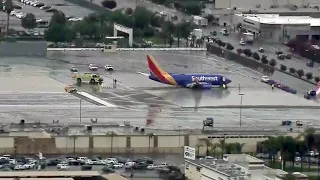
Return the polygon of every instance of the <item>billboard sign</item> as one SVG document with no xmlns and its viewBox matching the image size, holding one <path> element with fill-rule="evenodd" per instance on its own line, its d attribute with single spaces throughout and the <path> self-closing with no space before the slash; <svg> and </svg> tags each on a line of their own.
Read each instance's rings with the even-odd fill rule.
<svg viewBox="0 0 320 180">
<path fill-rule="evenodd" d="M 184 149 L 184 158 L 186 159 L 195 160 L 196 153 L 195 148 L 187 146 L 185 146 Z"/>
</svg>

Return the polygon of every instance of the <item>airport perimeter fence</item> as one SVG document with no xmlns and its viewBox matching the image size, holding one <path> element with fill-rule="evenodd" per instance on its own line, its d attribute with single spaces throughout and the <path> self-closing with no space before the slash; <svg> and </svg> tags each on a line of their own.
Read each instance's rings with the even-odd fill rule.
<svg viewBox="0 0 320 180">
<path fill-rule="evenodd" d="M 2 41 L 4 42 L 0 42 L 0 56 L 3 57 L 44 57 L 44 59 L 47 55 L 47 43 L 44 41 L 26 41 L 8 42 Z"/>
<path fill-rule="evenodd" d="M 272 74 L 273 74 L 275 69 L 274 68 L 270 66 L 259 62 L 251 58 L 249 58 L 243 55 L 241 55 L 236 52 L 234 52 L 218 46 L 212 43 L 207 43 L 206 46 L 208 52 L 217 55 L 217 56 L 225 58 L 225 59 L 233 61 L 237 63 L 256 70 L 263 73 L 271 75 Z"/>
</svg>

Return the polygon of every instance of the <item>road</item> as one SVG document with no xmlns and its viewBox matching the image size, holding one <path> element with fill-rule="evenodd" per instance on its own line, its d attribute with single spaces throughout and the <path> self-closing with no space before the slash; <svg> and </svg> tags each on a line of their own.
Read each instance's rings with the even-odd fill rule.
<svg viewBox="0 0 320 180">
<path fill-rule="evenodd" d="M 292 54 L 288 48 L 284 45 L 276 43 L 267 43 L 262 40 L 258 40 L 253 43 L 252 45 L 248 44 L 244 46 L 240 46 L 239 43 L 240 39 L 238 35 L 236 33 L 232 33 L 228 36 L 224 36 L 218 32 L 224 27 L 214 26 L 213 27 L 204 29 L 204 33 L 209 36 L 210 31 L 217 31 L 218 33 L 218 38 L 225 42 L 227 42 L 231 44 L 236 48 L 234 49 L 243 48 L 241 49 L 247 48 L 251 49 L 254 52 L 258 52 L 259 48 L 263 47 L 265 51 L 264 53 L 259 53 L 260 55 L 264 54 L 267 55 L 268 59 L 276 59 L 278 62 L 277 67 L 280 67 L 280 63 L 285 65 L 289 68 L 292 67 L 298 70 L 302 69 L 306 72 L 304 73 L 311 72 L 316 76 L 320 76 L 319 65 L 320 64 L 316 63 L 314 68 L 313 68 L 306 66 L 306 63 L 311 60 L 307 60 L 307 59 L 294 54 L 293 54 L 291 59 L 279 60 L 278 61 L 274 51 L 279 50 L 280 50 L 287 54 Z"/>
</svg>

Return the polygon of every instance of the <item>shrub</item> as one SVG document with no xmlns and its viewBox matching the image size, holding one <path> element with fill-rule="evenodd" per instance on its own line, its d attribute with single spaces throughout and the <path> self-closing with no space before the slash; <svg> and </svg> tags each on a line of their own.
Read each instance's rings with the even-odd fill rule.
<svg viewBox="0 0 320 180">
<path fill-rule="evenodd" d="M 320 81 L 320 77 L 316 76 L 315 78 L 314 76 L 314 81 L 317 82 L 319 82 Z"/>
<path fill-rule="evenodd" d="M 290 73 L 295 74 L 296 73 L 296 69 L 291 67 L 290 70 L 289 68 Z"/>
<path fill-rule="evenodd" d="M 131 8 L 127 8 L 125 12 L 127 15 L 132 15 L 133 11 L 133 9 Z"/>
<path fill-rule="evenodd" d="M 215 41 L 217 45 L 221 46 L 222 41 L 221 40 L 217 40 Z"/>
<path fill-rule="evenodd" d="M 299 77 L 300 77 L 304 76 L 304 72 L 301 68 L 300 70 L 297 70 L 296 72 Z"/>
<path fill-rule="evenodd" d="M 221 47 L 225 47 L 226 45 L 226 43 L 221 41 L 220 45 Z"/>
<path fill-rule="evenodd" d="M 267 56 L 266 55 L 262 55 L 261 60 L 261 61 L 266 60 L 267 60 Z"/>
<path fill-rule="evenodd" d="M 313 73 L 309 72 L 310 73 L 306 73 L 306 75 L 305 75 L 308 80 L 313 79 Z"/>
<path fill-rule="evenodd" d="M 270 62 L 266 59 L 264 59 L 260 61 L 264 64 L 268 64 Z"/>
<path fill-rule="evenodd" d="M 282 64 L 281 63 L 280 68 L 282 71 L 286 71 L 287 70 L 287 66 L 286 66 Z"/>
<path fill-rule="evenodd" d="M 106 8 L 112 9 L 116 7 L 117 5 L 116 1 L 112 0 L 105 0 L 101 2 L 102 6 Z"/>
<path fill-rule="evenodd" d="M 226 44 L 226 49 L 231 50 L 233 50 L 235 48 L 229 43 Z"/>
<path fill-rule="evenodd" d="M 246 56 L 251 57 L 252 55 L 252 53 L 250 49 L 244 49 L 243 52 Z"/>
<path fill-rule="evenodd" d="M 274 59 L 272 59 L 269 61 L 269 65 L 274 67 L 277 63 L 278 62 Z"/>
<path fill-rule="evenodd" d="M 243 50 L 240 48 L 239 48 L 236 50 L 239 55 L 243 53 Z"/>
<path fill-rule="evenodd" d="M 255 51 L 252 55 L 253 58 L 257 60 L 260 60 L 260 57 L 258 53 L 256 52 Z"/>
</svg>

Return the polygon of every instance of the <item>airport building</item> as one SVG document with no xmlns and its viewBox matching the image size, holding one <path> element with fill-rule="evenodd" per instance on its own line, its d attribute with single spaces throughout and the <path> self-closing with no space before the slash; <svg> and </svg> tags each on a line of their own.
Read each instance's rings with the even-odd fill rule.
<svg viewBox="0 0 320 180">
<path fill-rule="evenodd" d="M 185 173 L 186 177 L 190 180 L 251 180 L 266 180 L 283 179 L 288 173 L 284 171 L 277 169 L 273 169 L 268 167 L 264 165 L 265 162 L 252 156 L 245 154 L 226 154 L 223 159 L 204 159 L 200 160 L 198 159 L 194 160 L 186 159 L 185 162 Z M 294 173 L 293 175 L 297 178 L 295 179 L 303 180 L 308 179 L 308 176 L 300 173 Z"/>
<path fill-rule="evenodd" d="M 234 19 L 234 24 L 241 24 L 242 28 L 253 34 L 255 39 L 262 39 L 265 41 L 280 43 L 285 43 L 292 39 L 298 38 L 302 38 L 308 40 L 314 39 L 315 40 L 320 40 L 319 34 L 320 30 L 320 18 L 313 18 L 309 16 L 281 16 L 278 14 L 235 14 Z"/>
</svg>

